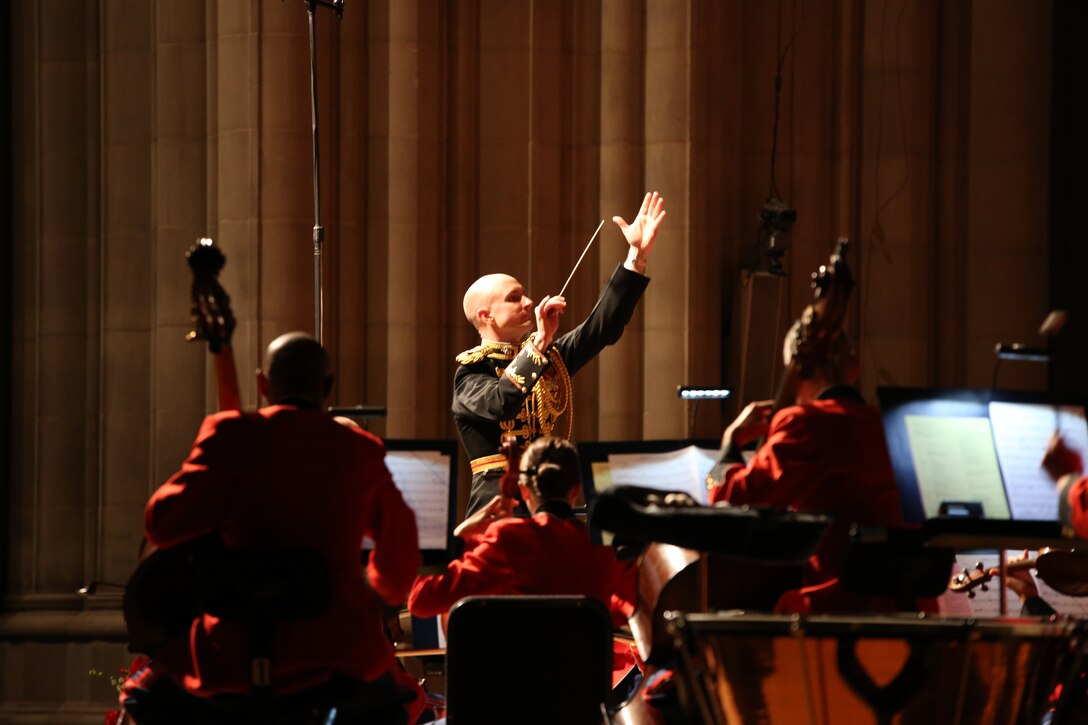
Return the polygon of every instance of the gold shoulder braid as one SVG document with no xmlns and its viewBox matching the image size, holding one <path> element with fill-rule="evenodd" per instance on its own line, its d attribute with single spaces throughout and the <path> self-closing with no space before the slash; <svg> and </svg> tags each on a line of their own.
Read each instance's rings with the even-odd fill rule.
<svg viewBox="0 0 1088 725">
<path fill-rule="evenodd" d="M 530 419 L 536 423 L 537 435 L 558 435 L 569 440 L 573 427 L 573 393 L 570 375 L 557 349 L 553 348 L 547 351 L 552 366 L 538 382 L 526 402 Z M 562 432 L 555 431 L 558 420 L 565 412 L 567 413 L 565 425 Z"/>
<path fill-rule="evenodd" d="M 513 360 L 517 352 L 516 346 L 508 343 L 500 343 L 485 340 L 479 345 L 457 355 L 455 359 L 460 365 L 469 365 L 479 362 L 488 357 L 500 360 Z"/>
<path fill-rule="evenodd" d="M 500 428 L 504 434 L 513 434 L 518 438 L 520 443 L 527 443 L 541 436 L 556 435 L 569 439 L 573 429 L 573 395 L 571 378 L 558 350 L 552 348 L 547 352 L 551 365 L 536 383 L 514 419 L 501 421 Z M 556 431 L 557 422 L 564 413 L 567 414 L 561 431 Z M 496 369 L 496 374 L 501 377 L 505 371 L 501 369 Z"/>
</svg>

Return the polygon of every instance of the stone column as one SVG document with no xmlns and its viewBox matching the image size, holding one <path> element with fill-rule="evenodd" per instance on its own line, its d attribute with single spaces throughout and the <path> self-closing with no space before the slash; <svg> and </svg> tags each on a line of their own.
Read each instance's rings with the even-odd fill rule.
<svg viewBox="0 0 1088 725">
<path fill-rule="evenodd" d="M 257 0 L 240 0 L 215 4 L 212 18 L 215 55 L 208 68 L 216 74 L 209 84 L 214 90 L 214 99 L 209 101 L 209 133 L 214 136 L 213 157 L 209 161 L 211 174 L 215 180 L 208 211 L 213 212 L 216 238 L 228 259 L 220 280 L 231 296 L 237 323 L 233 343 L 244 408 L 257 407 L 258 397 L 252 372 L 260 365 L 260 346 L 263 339 L 260 318 L 262 300 L 261 221 L 261 40 L 260 29 L 261 3 Z M 214 374 L 209 369 L 207 408 L 215 411 Z M 289 295 L 291 291 L 280 284 L 271 293 Z"/>
<path fill-rule="evenodd" d="M 154 283 L 152 301 L 150 435 L 150 475 L 132 487 L 124 514 L 130 522 L 126 540 L 116 542 L 118 566 L 131 568 L 135 557 L 134 542 L 139 540 L 143 507 L 149 494 L 181 465 L 204 413 L 205 368 L 208 355 L 206 345 L 184 341 L 190 326 L 190 275 L 184 254 L 199 237 L 215 235 L 207 225 L 209 186 L 206 34 L 207 18 L 204 4 L 178 0 L 159 0 L 153 18 L 152 104 L 154 136 L 150 186 L 154 229 L 149 250 Z"/>
<path fill-rule="evenodd" d="M 99 213 L 99 4 L 81 3 L 22 3 L 12 6 L 15 136 L 13 180 L 16 191 L 12 258 L 13 337 L 12 341 L 13 415 L 11 517 L 8 605 L 24 608 L 69 603 L 97 562 L 98 431 Z"/>
<path fill-rule="evenodd" d="M 601 5 L 600 77 L 600 215 L 606 219 L 596 253 L 599 271 L 599 286 L 605 283 L 623 254 L 625 241 L 611 220 L 612 216 L 619 215 L 630 221 L 646 189 L 644 184 L 643 109 L 645 86 L 644 16 L 641 4 L 615 0 L 604 0 Z M 643 301 L 620 341 L 599 362 L 599 407 L 597 434 L 601 440 L 636 440 L 642 437 L 643 389 L 643 322 L 647 300 Z M 671 216 L 661 236 L 662 243 L 651 256 L 646 273 L 652 278 L 651 287 L 658 286 L 660 256 L 674 253 L 676 237 Z M 671 194 L 665 192 L 667 205 L 674 201 Z"/>
<path fill-rule="evenodd" d="M 654 279 L 643 300 L 644 328 L 643 352 L 645 369 L 642 385 L 642 432 L 645 439 L 683 437 L 686 429 L 685 410 L 675 391 L 675 386 L 686 381 L 691 372 L 689 341 L 692 320 L 690 303 L 691 187 L 690 179 L 692 140 L 691 129 L 692 91 L 690 73 L 691 3 L 686 0 L 646 0 L 646 48 L 644 88 L 644 182 L 647 188 L 668 190 L 668 243 L 655 250 L 647 269 Z"/>
</svg>

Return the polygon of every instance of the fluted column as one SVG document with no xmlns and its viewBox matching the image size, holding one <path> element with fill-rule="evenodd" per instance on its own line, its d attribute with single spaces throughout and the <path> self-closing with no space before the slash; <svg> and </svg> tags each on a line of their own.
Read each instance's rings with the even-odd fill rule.
<svg viewBox="0 0 1088 725">
<path fill-rule="evenodd" d="M 231 296 L 233 310 L 238 323 L 234 333 L 233 344 L 244 408 L 258 405 L 258 397 L 252 372 L 259 366 L 263 330 L 260 323 L 263 295 L 261 247 L 262 180 L 261 165 L 261 69 L 260 0 L 239 0 L 214 4 L 214 79 L 209 82 L 215 99 L 209 103 L 209 131 L 215 138 L 210 166 L 215 182 L 210 203 L 217 240 L 228 259 L 220 280 Z M 208 374 L 208 410 L 215 410 L 214 374 Z M 272 294 L 292 295 L 294 291 L 282 284 L 273 286 Z"/>
<path fill-rule="evenodd" d="M 596 252 L 600 285 L 607 281 L 623 251 L 624 240 L 611 221 L 611 216 L 620 215 L 629 221 L 645 191 L 643 168 L 643 111 L 645 60 L 643 41 L 643 21 L 642 4 L 621 0 L 603 0 L 601 4 L 600 79 L 600 213 L 606 220 Z M 641 438 L 643 403 L 643 341 L 642 324 L 645 314 L 645 299 L 621 339 L 608 355 L 602 356 L 599 369 L 599 406 L 598 435 L 603 441 Z M 652 254 L 647 269 L 652 288 L 658 285 L 660 274 L 659 258 L 675 253 L 676 238 L 670 216 L 661 233 L 660 243 Z M 671 190 L 662 189 L 668 206 L 673 202 Z"/>
<path fill-rule="evenodd" d="M 991 382 L 994 363 L 992 351 L 996 342 L 1024 341 L 1043 344 L 1036 331 L 1048 310 L 1047 234 L 1049 211 L 1051 4 L 1043 3 L 1024 4 L 1005 0 L 986 5 L 972 4 L 971 76 L 970 101 L 969 193 L 963 194 L 968 213 L 967 308 L 967 385 L 984 388 Z M 1005 363 L 997 382 L 999 387 L 1045 389 L 1047 372 L 1041 364 Z"/>
<path fill-rule="evenodd" d="M 97 2 L 77 3 L 21 3 L 12 7 L 15 110 L 14 186 L 17 191 L 13 234 L 13 430 L 11 472 L 11 563 L 7 591 L 11 600 L 24 607 L 68 598 L 96 565 L 98 461 L 97 454 L 99 274 L 98 124 L 99 10 Z"/>
<path fill-rule="evenodd" d="M 114 542 L 107 535 L 106 544 L 113 549 L 119 576 L 132 567 L 142 524 L 142 510 L 149 492 L 177 470 L 204 412 L 206 345 L 185 342 L 185 333 L 190 329 L 189 286 L 191 279 L 184 255 L 197 238 L 215 234 L 208 226 L 208 159 L 206 14 L 204 4 L 178 0 L 161 0 L 156 4 L 152 27 L 154 44 L 152 112 L 155 143 L 150 167 L 153 223 L 148 263 L 153 276 L 150 382 L 150 474 L 126 491 L 125 509 L 119 513 L 128 522 L 123 539 Z"/>
<path fill-rule="evenodd" d="M 690 18 L 691 4 L 686 0 L 646 0 L 646 67 L 644 81 L 644 182 L 647 187 L 664 191 L 668 200 L 667 239 L 651 258 L 653 281 L 643 301 L 644 327 L 643 351 L 645 370 L 643 381 L 642 430 L 644 439 L 683 437 L 686 427 L 684 408 L 675 391 L 675 385 L 685 382 L 691 370 L 689 343 L 691 316 L 689 289 L 691 214 L 691 188 L 690 184 L 691 142 Z"/>
</svg>

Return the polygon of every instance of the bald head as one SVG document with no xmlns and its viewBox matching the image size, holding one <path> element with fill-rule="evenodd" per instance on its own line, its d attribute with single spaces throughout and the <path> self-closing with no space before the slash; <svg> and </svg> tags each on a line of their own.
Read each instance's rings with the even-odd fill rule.
<svg viewBox="0 0 1088 725">
<path fill-rule="evenodd" d="M 532 301 L 525 293 L 523 286 L 516 278 L 506 274 L 489 274 L 478 279 L 466 291 L 463 302 L 465 316 L 483 338 L 505 342 L 518 342 L 533 326 Z"/>
<path fill-rule="evenodd" d="M 466 317 L 471 324 L 479 330 L 481 326 L 481 322 L 478 312 L 482 309 L 489 309 L 494 301 L 503 295 L 507 288 L 513 286 L 519 286 L 518 281 L 510 275 L 499 273 L 483 275 L 469 287 L 464 296 L 463 303 L 463 310 Z"/>
<path fill-rule="evenodd" d="M 291 332 L 278 337 L 269 344 L 264 357 L 262 390 L 271 405 L 290 400 L 311 401 L 318 405 L 322 404 L 331 387 L 332 378 L 329 374 L 329 364 L 326 352 L 317 340 L 303 332 Z"/>
</svg>

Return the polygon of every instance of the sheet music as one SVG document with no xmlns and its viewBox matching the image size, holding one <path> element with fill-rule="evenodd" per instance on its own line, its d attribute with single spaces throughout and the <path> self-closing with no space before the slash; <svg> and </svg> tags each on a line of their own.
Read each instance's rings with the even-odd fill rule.
<svg viewBox="0 0 1088 725">
<path fill-rule="evenodd" d="M 675 451 L 658 453 L 611 454 L 609 458 L 610 480 L 613 485 L 632 485 L 671 491 L 684 491 L 700 503 L 707 504 L 707 494 L 705 478 L 717 459 L 718 451 L 689 446 Z"/>
<path fill-rule="evenodd" d="M 987 584 L 988 592 L 975 587 L 975 597 L 969 598 L 967 594 L 947 591 L 937 598 L 938 611 L 943 615 L 987 618 L 1000 616 L 999 577 L 995 577 Z M 1088 618 L 1088 597 L 1072 597 L 1056 592 L 1031 572 L 1041 598 L 1045 601 L 1058 613 L 1079 618 Z M 964 570 L 974 571 L 976 562 L 981 562 L 987 570 L 998 565 L 998 557 L 996 553 L 982 554 L 957 554 L 952 576 Z M 1016 594 L 1011 590 L 1007 590 L 1007 606 L 1009 616 L 1018 616 L 1022 606 Z M 1008 551 L 1005 556 L 1013 557 L 1023 553 L 1016 551 Z"/>
<path fill-rule="evenodd" d="M 904 418 L 926 518 L 937 518 L 942 501 L 978 501 L 982 503 L 985 519 L 1009 518 L 1009 508 L 994 446 L 990 423 L 987 418 L 961 417 L 939 417 L 908 415 Z"/>
<path fill-rule="evenodd" d="M 420 545 L 420 549 L 443 550 L 447 549 L 447 531 L 449 526 L 450 466 L 450 457 L 437 451 L 388 451 L 385 462 L 391 473 L 395 484 L 410 508 L 415 512 Z"/>
<path fill-rule="evenodd" d="M 1041 465 L 1049 438 L 1056 430 L 1060 432 L 1067 446 L 1084 455 L 1088 450 L 1088 429 L 1082 408 L 1075 406 L 1056 406 L 1040 404 L 993 402 L 988 405 L 995 445 L 1013 518 L 1029 520 L 1055 520 L 1059 517 L 1056 485 Z"/>
</svg>

